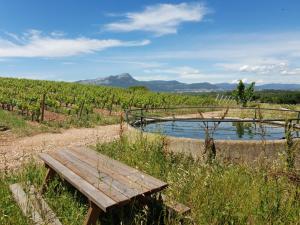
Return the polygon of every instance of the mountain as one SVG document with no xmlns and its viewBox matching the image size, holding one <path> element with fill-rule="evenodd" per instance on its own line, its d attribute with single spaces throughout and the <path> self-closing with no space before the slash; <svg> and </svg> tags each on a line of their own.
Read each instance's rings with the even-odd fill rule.
<svg viewBox="0 0 300 225">
<path fill-rule="evenodd" d="M 218 89 L 227 91 L 235 89 L 236 85 L 235 83 L 216 83 L 218 84 L 214 84 L 218 87 Z"/>
<path fill-rule="evenodd" d="M 113 76 L 109 76 L 104 78 L 99 78 L 93 79 L 76 81 L 79 83 L 86 84 L 100 85 L 109 86 L 113 86 L 126 88 L 132 86 L 137 86 L 139 85 L 139 81 L 135 80 L 130 74 L 126 73 L 122 74 Z"/>
<path fill-rule="evenodd" d="M 133 86 L 144 86 L 153 91 L 162 92 L 197 92 L 220 91 L 226 91 L 233 90 L 236 86 L 236 84 L 230 83 L 221 83 L 213 84 L 206 82 L 188 84 L 184 83 L 174 80 L 167 81 L 161 80 L 143 81 L 139 81 L 135 79 L 128 73 L 124 73 L 119 75 L 114 75 L 102 78 L 83 80 L 78 81 L 76 83 L 97 85 L 112 86 L 126 88 Z M 257 85 L 255 89 L 259 90 L 300 90 L 300 84 L 283 84 L 273 83 L 271 84 Z"/>
<path fill-rule="evenodd" d="M 185 92 L 192 91 L 190 92 L 203 91 L 211 91 L 219 88 L 214 85 L 206 82 L 202 83 L 187 84 L 179 82 L 175 80 L 167 81 L 162 80 L 144 81 L 139 81 L 135 79 L 128 73 L 123 74 L 110 76 L 103 78 L 98 78 L 94 79 L 84 80 L 77 81 L 77 83 L 98 85 L 111 86 L 126 88 L 133 86 L 144 86 L 153 91 L 170 92 Z"/>
<path fill-rule="evenodd" d="M 271 90 L 269 89 L 276 90 L 300 90 L 300 84 L 285 84 L 273 83 L 269 83 L 271 84 L 266 84 L 258 86 L 257 87 L 258 89 L 263 90 Z"/>
</svg>

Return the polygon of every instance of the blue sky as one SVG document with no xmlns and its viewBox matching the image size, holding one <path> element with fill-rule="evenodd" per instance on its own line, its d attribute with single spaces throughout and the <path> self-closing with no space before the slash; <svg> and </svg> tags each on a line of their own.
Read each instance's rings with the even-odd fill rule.
<svg viewBox="0 0 300 225">
<path fill-rule="evenodd" d="M 160 79 L 165 80 L 177 80 L 188 83 L 209 81 L 213 83 L 224 82 L 234 82 L 240 79 L 262 83 L 300 83 L 300 0 L 250 0 L 162 1 L 130 0 L 126 1 L 106 0 L 73 1 L 69 0 L 53 0 L 49 1 L 31 0 L 0 0 L 0 76 L 21 77 L 41 79 L 73 81 L 83 79 L 101 77 L 128 72 L 137 79 L 144 80 Z"/>
</svg>

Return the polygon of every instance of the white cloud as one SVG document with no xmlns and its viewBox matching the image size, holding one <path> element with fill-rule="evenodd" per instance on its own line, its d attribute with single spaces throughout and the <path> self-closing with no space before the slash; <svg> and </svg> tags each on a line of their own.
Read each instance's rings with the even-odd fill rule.
<svg viewBox="0 0 300 225">
<path fill-rule="evenodd" d="M 151 42 L 148 40 L 136 41 L 124 41 L 113 39 L 92 39 L 84 37 L 74 38 L 65 38 L 61 37 L 56 33 L 47 36 L 43 36 L 41 32 L 36 30 L 31 30 L 25 34 L 21 37 L 15 36 L 14 39 L 22 40 L 22 43 L 15 42 L 7 39 L 0 38 L 0 58 L 11 57 L 64 57 L 71 56 L 88 53 L 91 53 L 114 47 L 120 47 L 141 46 L 149 44 Z"/>
<path fill-rule="evenodd" d="M 30 73 L 26 72 L 22 72 L 22 74 L 14 73 L 16 74 L 0 74 L 0 77 L 8 77 L 24 79 L 42 80 L 58 80 L 58 77 L 57 77 L 52 74 L 53 75 L 47 74 L 44 73 L 46 72 L 40 73 L 36 73 L 34 72 Z"/>
<path fill-rule="evenodd" d="M 137 60 L 133 61 L 124 59 L 104 58 L 99 58 L 101 59 L 92 60 L 93 62 L 102 63 L 122 64 L 127 65 L 132 65 L 139 68 L 155 68 L 160 67 L 164 65 L 164 63 L 162 63 L 154 61 L 141 61 Z"/>
<path fill-rule="evenodd" d="M 191 59 L 212 60 L 218 62 L 234 61 L 238 62 L 242 60 L 249 61 L 260 59 L 265 61 L 274 60 L 274 59 L 279 60 L 290 58 L 300 58 L 300 32 L 288 33 L 283 32 L 279 34 L 275 33 L 263 33 L 254 35 L 252 34 L 240 34 L 222 35 L 217 34 L 213 35 L 193 37 L 191 40 L 184 40 L 184 48 L 181 49 L 176 46 L 171 46 L 169 50 L 152 52 L 149 54 L 143 52 L 143 57 L 150 59 L 154 58 L 159 59 L 183 59 L 187 60 Z"/>
<path fill-rule="evenodd" d="M 276 62 L 271 63 L 271 62 L 267 63 L 263 61 L 259 62 L 258 60 L 258 62 L 250 64 L 245 64 L 229 63 L 219 64 L 217 65 L 228 71 L 244 73 L 256 74 L 261 75 L 300 75 L 300 68 L 295 68 L 290 66 L 286 61 Z"/>
<path fill-rule="evenodd" d="M 145 70 L 145 72 L 150 73 L 157 73 L 170 74 L 174 74 L 182 76 L 192 76 L 201 74 L 199 70 L 191 67 L 186 66 L 182 66 L 182 67 L 162 68 L 159 69 Z"/>
<path fill-rule="evenodd" d="M 143 52 L 143 54 L 137 55 L 126 55 L 126 59 L 153 60 L 167 62 L 174 65 L 176 62 L 183 63 L 187 63 L 204 71 L 212 76 L 207 76 L 205 80 L 210 80 L 214 79 L 217 82 L 230 81 L 228 80 L 240 79 L 246 76 L 251 80 L 268 82 L 289 83 L 293 82 L 300 83 L 300 31 L 295 32 L 266 33 L 246 34 L 224 34 L 204 35 L 193 37 L 189 40 L 185 40 L 185 45 L 181 48 L 177 46 L 166 46 L 164 51 Z"/>
<path fill-rule="evenodd" d="M 192 67 L 186 66 L 182 66 L 180 67 L 172 67 L 166 68 L 150 69 L 144 70 L 145 73 L 150 74 L 161 74 L 159 75 L 163 78 L 160 79 L 166 80 L 175 79 L 180 81 L 189 82 L 206 81 L 204 80 L 208 78 L 206 77 L 212 75 L 210 74 L 204 73 L 202 72 L 198 69 Z"/>
<path fill-rule="evenodd" d="M 50 33 L 52 35 L 50 36 L 57 37 L 62 37 L 66 35 L 63 31 L 54 31 Z"/>
<path fill-rule="evenodd" d="M 241 79 L 236 79 L 231 81 L 232 84 L 236 84 L 240 82 L 240 80 L 244 83 L 248 83 L 248 79 L 247 78 L 243 78 Z"/>
<path fill-rule="evenodd" d="M 295 75 L 300 76 L 300 68 L 295 68 L 291 69 L 286 69 L 281 71 L 281 74 L 284 75 Z"/>
<path fill-rule="evenodd" d="M 186 22 L 198 22 L 203 20 L 204 16 L 209 13 L 209 10 L 203 5 L 199 3 L 181 3 L 179 4 L 159 4 L 151 6 L 147 6 L 144 11 L 140 12 L 132 12 L 125 15 L 126 19 L 123 21 L 111 23 L 106 25 L 105 28 L 112 31 L 119 31 L 126 32 L 138 30 L 152 32 L 158 36 L 168 34 L 177 33 L 178 28 L 181 23 Z"/>
<path fill-rule="evenodd" d="M 60 63 L 63 65 L 74 65 L 76 63 L 67 61 L 65 62 Z"/>
</svg>

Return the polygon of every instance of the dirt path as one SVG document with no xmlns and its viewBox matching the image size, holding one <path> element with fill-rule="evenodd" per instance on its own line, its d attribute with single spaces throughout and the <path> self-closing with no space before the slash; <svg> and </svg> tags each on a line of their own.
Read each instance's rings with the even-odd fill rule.
<svg viewBox="0 0 300 225">
<path fill-rule="evenodd" d="M 0 170 L 7 169 L 13 169 L 17 168 L 28 159 L 32 157 L 36 157 L 37 153 L 53 151 L 59 149 L 66 147 L 81 145 L 94 145 L 97 143 L 102 143 L 109 142 L 119 137 L 120 124 L 116 125 L 101 126 L 93 128 L 75 128 L 62 131 L 61 133 L 44 133 L 28 137 L 18 138 L 10 137 L 4 140 L 0 138 Z M 204 117 L 216 117 L 220 116 L 220 110 L 215 112 L 209 112 L 203 113 Z M 181 115 L 176 118 L 184 118 L 186 117 L 195 118 L 199 117 L 199 114 L 191 114 L 189 115 Z"/>
<path fill-rule="evenodd" d="M 25 161 L 32 156 L 36 157 L 37 153 L 41 152 L 45 152 L 52 151 L 65 147 L 80 145 L 93 145 L 100 142 L 100 143 L 109 142 L 117 138 L 118 138 L 120 125 L 109 125 L 107 126 L 101 126 L 93 128 L 81 128 L 75 129 L 75 128 L 62 131 L 62 133 L 44 133 L 29 137 L 19 138 L 16 139 L 10 138 L 7 140 L 0 142 L 0 170 L 7 169 L 12 169 L 17 168 Z"/>
</svg>

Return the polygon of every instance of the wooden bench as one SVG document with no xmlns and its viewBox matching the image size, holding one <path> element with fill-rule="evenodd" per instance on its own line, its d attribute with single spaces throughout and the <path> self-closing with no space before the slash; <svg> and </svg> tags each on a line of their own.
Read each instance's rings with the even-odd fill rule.
<svg viewBox="0 0 300 225">
<path fill-rule="evenodd" d="M 105 213 L 114 208 L 132 202 L 134 199 L 148 197 L 152 194 L 160 191 L 166 188 L 168 184 L 120 162 L 112 159 L 93 150 L 83 147 L 74 147 L 50 153 L 41 153 L 40 158 L 44 161 L 46 166 L 48 169 L 42 189 L 42 193 L 45 189 L 49 181 L 56 173 L 72 185 L 90 200 L 90 207 L 84 224 L 95 224 L 101 213 Z M 183 211 L 187 211 L 190 209 L 183 207 Z"/>
</svg>

